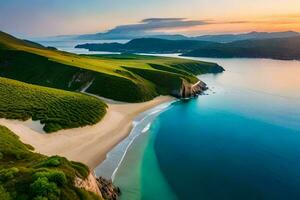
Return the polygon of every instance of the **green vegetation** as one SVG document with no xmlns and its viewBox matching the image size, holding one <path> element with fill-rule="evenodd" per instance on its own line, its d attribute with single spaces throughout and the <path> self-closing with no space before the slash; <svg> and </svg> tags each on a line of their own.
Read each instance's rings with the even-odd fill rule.
<svg viewBox="0 0 300 200">
<path fill-rule="evenodd" d="M 107 55 L 103 56 L 97 55 L 79 55 L 48 49 L 32 43 L 17 39 L 9 35 L 0 32 L 0 76 L 9 78 L 33 84 L 73 91 L 81 90 L 91 83 L 90 87 L 86 91 L 93 94 L 116 100 L 130 102 L 141 102 L 150 100 L 161 94 L 172 94 L 165 91 L 177 90 L 178 84 L 161 85 L 152 79 L 147 79 L 149 72 L 153 74 L 163 74 L 166 76 L 171 76 L 170 79 L 177 79 L 177 82 L 182 82 L 184 79 L 192 83 L 197 81 L 196 75 L 203 73 L 209 73 L 215 70 L 220 71 L 224 70 L 220 66 L 211 63 L 174 58 L 168 58 L 149 56 L 127 55 Z M 179 66 L 189 66 L 194 69 L 190 71 Z M 159 69 L 151 66 L 161 66 Z M 133 68 L 138 70 L 129 70 Z"/>
<path fill-rule="evenodd" d="M 208 47 L 201 47 L 188 53 L 184 54 L 185 56 L 208 57 L 212 57 L 231 58 L 235 57 L 242 58 L 267 58 L 287 60 L 300 59 L 300 36 L 295 37 L 283 38 L 268 39 L 260 40 L 249 40 L 233 42 L 224 44 L 212 45 Z"/>
<path fill-rule="evenodd" d="M 209 36 L 197 37 L 192 40 L 171 40 L 151 38 L 134 39 L 125 44 L 114 43 L 98 44 L 83 44 L 75 46 L 78 48 L 83 48 L 92 51 L 106 51 L 128 53 L 180 53 L 184 56 L 201 57 L 226 58 L 267 58 L 287 60 L 300 59 L 300 38 L 299 33 L 293 32 L 258 33 L 254 33 L 235 35 L 231 35 Z M 188 67 L 185 70 L 189 68 L 194 63 L 189 63 Z M 204 69 L 201 73 L 208 73 Z"/>
<path fill-rule="evenodd" d="M 286 38 L 290 37 L 299 36 L 300 34 L 300 33 L 292 31 L 276 32 L 255 32 L 257 31 L 252 32 L 239 34 L 231 34 L 209 35 L 205 35 L 195 36 L 189 37 L 184 35 L 178 34 L 170 34 L 152 35 L 148 36 L 144 35 L 136 35 L 132 34 L 129 38 L 127 34 L 123 35 L 117 35 L 111 34 L 111 32 L 91 34 L 79 35 L 80 36 L 69 36 L 70 40 L 75 38 L 81 40 L 103 40 L 126 39 L 124 38 L 128 39 L 143 38 L 141 37 L 148 38 L 156 39 L 175 40 L 184 40 L 203 41 L 214 42 L 225 43 L 244 40 L 264 39 L 279 38 Z M 115 47 L 116 47 L 120 44 L 118 43 L 114 43 Z"/>
<path fill-rule="evenodd" d="M 78 127 L 95 124 L 106 114 L 106 105 L 100 100 L 94 97 L 78 93 L 65 91 L 28 84 L 0 77 L 0 118 L 4 118 L 26 120 L 30 118 L 34 120 L 40 120 L 42 124 L 45 124 L 44 129 L 47 132 L 52 132 L 64 129 Z"/>
<path fill-rule="evenodd" d="M 190 51 L 198 48 L 199 46 L 211 44 L 211 42 L 200 41 L 192 40 L 171 40 L 155 38 L 142 38 L 138 39 L 134 39 L 124 44 L 116 43 L 93 44 L 81 44 L 76 46 L 76 48 L 82 48 L 87 49 L 90 51 L 105 51 L 113 52 L 136 53 L 182 53 Z"/>
<path fill-rule="evenodd" d="M 32 147 L 21 142 L 15 134 L 5 127 L 0 126 L 0 150 L 1 154 L 0 163 L 0 200 L 7 200 L 57 200 L 61 199 L 66 200 L 97 200 L 101 199 L 97 195 L 74 186 L 75 177 L 78 177 L 82 179 L 86 178 L 89 173 L 89 169 L 83 164 L 75 162 L 71 162 L 64 158 L 56 156 L 48 157 L 31 151 Z"/>
</svg>

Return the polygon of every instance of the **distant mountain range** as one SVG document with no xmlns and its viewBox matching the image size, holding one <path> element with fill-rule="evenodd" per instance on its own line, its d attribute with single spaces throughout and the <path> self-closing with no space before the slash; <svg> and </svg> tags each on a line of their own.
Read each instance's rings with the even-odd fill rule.
<svg viewBox="0 0 300 200">
<path fill-rule="evenodd" d="M 131 40 L 129 39 L 144 38 L 153 38 L 173 40 L 191 40 L 206 41 L 213 42 L 226 43 L 236 41 L 254 39 L 261 39 L 284 38 L 297 36 L 300 36 L 300 33 L 292 31 L 288 31 L 284 32 L 253 32 L 242 34 L 234 34 L 212 35 L 207 35 L 192 37 L 190 37 L 178 34 L 170 35 L 166 34 L 152 35 L 127 34 L 121 33 L 123 34 L 111 32 L 102 33 L 90 34 L 75 36 L 70 36 L 74 39 L 85 40 L 115 40 L 126 39 Z"/>
<path fill-rule="evenodd" d="M 86 44 L 78 45 L 74 48 L 82 48 L 87 49 L 90 51 L 106 51 L 114 52 L 137 53 L 185 53 L 190 51 L 195 50 L 201 46 L 210 45 L 214 43 L 204 41 L 184 40 L 170 40 L 154 38 L 142 38 L 140 39 L 134 39 L 124 44 L 118 43 L 89 44 L 91 43 Z"/>
<path fill-rule="evenodd" d="M 200 46 L 196 49 L 189 52 L 184 53 L 183 56 L 204 57 L 232 58 L 236 57 L 241 58 L 267 58 L 285 60 L 300 60 L 300 36 L 295 36 L 297 37 L 281 38 L 268 39 L 254 40 L 247 40 L 239 41 L 228 43 L 222 43 L 212 44 L 208 46 Z"/>
<path fill-rule="evenodd" d="M 287 31 L 285 32 L 253 32 L 242 34 L 234 34 L 214 35 L 205 35 L 201 36 L 193 37 L 190 39 L 197 40 L 214 42 L 225 43 L 243 40 L 264 39 L 282 38 L 286 38 L 291 37 L 300 36 L 300 33 L 292 31 Z"/>
<path fill-rule="evenodd" d="M 76 48 L 84 48 L 93 51 L 104 51 L 130 53 L 179 53 L 185 56 L 200 57 L 208 57 L 231 58 L 235 57 L 250 58 L 268 58 L 288 60 L 296 59 L 300 59 L 300 36 L 296 36 L 292 37 L 289 37 L 265 39 L 251 39 L 226 43 L 192 40 L 170 40 L 151 38 L 134 39 L 129 42 L 124 44 L 116 43 L 94 44 L 87 44 L 77 45 Z"/>
</svg>

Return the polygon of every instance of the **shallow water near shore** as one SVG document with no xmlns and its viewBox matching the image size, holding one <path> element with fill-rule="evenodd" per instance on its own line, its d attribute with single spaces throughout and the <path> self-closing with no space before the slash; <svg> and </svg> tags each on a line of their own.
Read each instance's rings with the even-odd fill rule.
<svg viewBox="0 0 300 200">
<path fill-rule="evenodd" d="M 200 77 L 209 87 L 208 95 L 203 95 L 198 98 L 174 103 L 169 109 L 162 113 L 153 120 L 147 134 L 142 134 L 133 144 L 125 156 L 116 174 L 114 183 L 119 186 L 123 192 L 121 199 L 127 200 L 132 199 L 154 200 L 159 199 L 201 199 L 205 200 L 276 199 L 282 200 L 287 199 L 295 200 L 300 198 L 300 144 L 300 61 L 280 61 L 264 59 L 212 59 L 200 58 L 204 60 L 216 62 L 225 68 L 226 72 L 216 75 L 204 75 Z"/>
</svg>

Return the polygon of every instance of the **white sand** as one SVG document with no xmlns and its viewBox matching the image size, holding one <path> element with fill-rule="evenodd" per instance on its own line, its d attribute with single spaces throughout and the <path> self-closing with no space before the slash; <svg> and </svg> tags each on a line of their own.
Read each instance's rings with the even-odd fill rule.
<svg viewBox="0 0 300 200">
<path fill-rule="evenodd" d="M 29 125 L 30 123 L 26 123 L 15 120 L 0 119 L 0 124 L 7 127 L 12 131 L 18 135 L 23 142 L 32 145 L 35 149 L 35 151 L 46 155 L 58 155 L 63 156 L 71 160 L 83 162 L 92 169 L 93 169 L 105 159 L 106 155 L 111 149 L 128 135 L 132 127 L 132 121 L 138 114 L 147 110 L 155 106 L 172 100 L 172 97 L 165 96 L 161 96 L 144 103 L 108 103 L 108 111 L 104 118 L 98 123 L 92 126 L 86 126 L 86 127 L 63 130 L 50 134 L 45 134 Z"/>
</svg>

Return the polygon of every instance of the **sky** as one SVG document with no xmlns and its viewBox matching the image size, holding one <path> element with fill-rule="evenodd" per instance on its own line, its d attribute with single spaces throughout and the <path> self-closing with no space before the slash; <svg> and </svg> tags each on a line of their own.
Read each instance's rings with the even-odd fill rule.
<svg viewBox="0 0 300 200">
<path fill-rule="evenodd" d="M 178 33 L 188 35 L 219 34 L 222 33 L 240 33 L 252 31 L 285 31 L 289 30 L 300 31 L 300 0 L 151 0 L 147 1 L 135 0 L 0 0 L 0 30 L 19 36 L 36 37 L 90 33 L 125 30 L 166 33 Z"/>
</svg>

